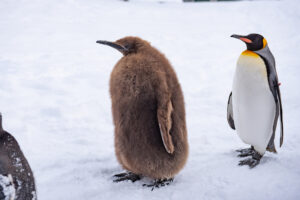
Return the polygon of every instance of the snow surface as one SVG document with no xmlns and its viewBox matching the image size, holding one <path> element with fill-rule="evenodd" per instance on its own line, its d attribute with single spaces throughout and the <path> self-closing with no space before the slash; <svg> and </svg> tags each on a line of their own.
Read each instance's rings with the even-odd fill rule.
<svg viewBox="0 0 300 200">
<path fill-rule="evenodd" d="M 276 1 L 256 1 L 197 3 L 165 2 L 133 0 L 129 2 L 114 0 L 54 0 L 48 1 L 30 0 L 1 0 L 0 5 L 0 97 L 0 110 L 3 114 L 4 128 L 16 137 L 34 172 L 39 199 L 44 200 L 152 199 L 246 199 L 267 199 L 278 200 L 300 199 L 300 99 L 299 80 L 300 66 L 299 62 L 300 48 L 300 5 L 298 0 Z M 188 163 L 170 186 L 152 191 L 141 185 L 151 182 L 147 179 L 134 183 L 126 182 L 116 184 L 112 182 L 112 175 L 122 171 L 114 155 L 112 118 L 108 85 L 110 73 L 114 65 L 121 57 L 120 53 L 112 49 L 95 43 L 96 40 L 114 40 L 130 35 L 138 36 L 149 41 L 167 56 L 176 71 L 184 92 L 186 105 L 190 152 Z M 266 153 L 259 166 L 252 170 L 237 165 L 239 160 L 234 150 L 247 147 L 229 127 L 226 118 L 226 109 L 227 99 L 231 89 L 236 62 L 240 53 L 246 46 L 237 40 L 230 38 L 230 34 L 247 34 L 253 32 L 260 33 L 265 36 L 276 59 L 283 101 L 285 132 L 285 139 L 282 149 L 277 146 L 278 154 Z M 280 144 L 277 136 L 275 144 Z"/>
<path fill-rule="evenodd" d="M 0 188 L 1 200 L 6 200 L 10 200 L 15 198 L 15 195 L 16 191 L 13 184 L 13 179 L 11 175 L 12 174 L 8 174 L 8 176 L 4 176 L 0 174 Z M 2 197 L 3 194 L 5 198 L 3 199 L 3 195 Z"/>
</svg>

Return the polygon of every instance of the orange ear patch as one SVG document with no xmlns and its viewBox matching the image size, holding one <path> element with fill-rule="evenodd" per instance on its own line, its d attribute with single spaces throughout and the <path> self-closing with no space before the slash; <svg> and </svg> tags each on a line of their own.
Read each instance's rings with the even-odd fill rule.
<svg viewBox="0 0 300 200">
<path fill-rule="evenodd" d="M 264 49 L 267 44 L 267 42 L 265 38 L 263 40 L 263 47 Z"/>
<path fill-rule="evenodd" d="M 241 40 L 247 43 L 252 43 L 252 41 L 250 39 L 241 37 L 242 38 L 238 38 Z"/>
</svg>

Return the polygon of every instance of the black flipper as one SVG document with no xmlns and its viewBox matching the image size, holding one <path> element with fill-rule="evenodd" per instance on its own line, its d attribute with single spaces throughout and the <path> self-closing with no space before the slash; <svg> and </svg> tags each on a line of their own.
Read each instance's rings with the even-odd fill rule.
<svg viewBox="0 0 300 200">
<path fill-rule="evenodd" d="M 279 105 L 277 101 L 276 106 L 276 111 L 274 120 L 273 125 L 273 132 L 267 147 L 267 151 L 274 152 L 272 153 L 277 153 L 274 142 L 276 130 L 277 124 L 279 113 Z"/>
<path fill-rule="evenodd" d="M 278 93 L 279 105 L 280 105 L 279 109 L 280 113 L 280 122 L 281 126 L 280 137 L 280 147 L 282 146 L 284 137 L 284 133 L 283 120 L 282 104 L 281 98 L 281 94 L 279 86 L 277 87 Z"/>
<path fill-rule="evenodd" d="M 281 126 L 280 137 L 280 147 L 282 146 L 284 133 L 283 124 L 283 117 L 282 108 L 281 95 L 279 87 L 278 77 L 275 65 L 275 61 L 274 57 L 268 47 L 267 45 L 265 48 L 258 51 L 255 51 L 263 60 L 266 66 L 267 70 L 269 86 L 274 98 L 274 100 L 276 104 L 276 112 L 274 120 L 272 137 L 271 138 L 268 145 L 267 150 L 274 152 L 276 152 L 274 141 L 277 123 L 279 115 L 280 115 L 280 122 Z"/>
<path fill-rule="evenodd" d="M 228 99 L 227 110 L 227 120 L 230 127 L 235 130 L 235 127 L 233 115 L 232 100 L 232 92 L 231 92 Z"/>
</svg>

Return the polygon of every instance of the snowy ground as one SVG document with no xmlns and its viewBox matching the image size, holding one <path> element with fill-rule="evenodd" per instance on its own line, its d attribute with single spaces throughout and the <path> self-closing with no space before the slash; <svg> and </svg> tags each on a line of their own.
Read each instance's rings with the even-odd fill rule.
<svg viewBox="0 0 300 200">
<path fill-rule="evenodd" d="M 178 1 L 160 3 L 153 1 L 134 0 L 128 3 L 116 0 L 54 0 L 50 1 L 2 0 L 0 4 L 0 110 L 3 114 L 5 129 L 16 137 L 30 163 L 35 175 L 39 200 L 49 200 L 145 199 L 252 199 L 293 200 L 300 199 L 300 99 L 299 80 L 300 66 L 299 62 L 300 48 L 300 5 L 298 0 L 282 1 L 261 1 L 210 3 L 182 3 Z M 117 184 L 113 183 L 111 176 L 122 170 L 114 157 L 113 130 L 108 84 L 110 73 L 121 54 L 113 49 L 95 44 L 96 39 L 115 40 L 128 35 L 138 36 L 149 41 L 166 55 L 175 68 L 184 92 L 187 112 L 187 119 L 190 147 L 190 153 L 187 165 L 176 178 L 171 186 L 152 191 L 141 186 L 149 179 L 134 183 L 126 182 Z M 226 105 L 238 56 L 245 47 L 243 43 L 229 37 L 232 33 L 247 34 L 253 32 L 260 33 L 265 36 L 276 59 L 283 100 L 285 131 L 285 139 L 283 147 L 278 149 L 278 155 L 267 153 L 263 158 L 260 165 L 253 170 L 237 166 L 239 160 L 236 156 L 235 149 L 247 147 L 229 127 L 226 120 Z M 277 147 L 279 143 L 278 137 L 276 143 Z"/>
</svg>

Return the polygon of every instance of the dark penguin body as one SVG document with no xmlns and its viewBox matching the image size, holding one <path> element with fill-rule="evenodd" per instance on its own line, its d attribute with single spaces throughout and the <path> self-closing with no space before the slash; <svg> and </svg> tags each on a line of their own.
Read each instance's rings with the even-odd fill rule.
<svg viewBox="0 0 300 200">
<path fill-rule="evenodd" d="M 112 107 L 113 119 L 115 127 L 115 150 L 117 158 L 123 168 L 135 174 L 145 176 L 159 180 L 172 178 L 182 169 L 186 162 L 188 155 L 188 149 L 187 134 L 185 118 L 184 100 L 181 88 L 175 73 L 165 56 L 147 42 L 137 37 L 126 37 L 108 45 L 120 50 L 124 55 L 115 66 L 111 74 L 110 83 L 110 91 L 112 102 Z M 108 44 L 104 40 L 97 43 Z"/>
<path fill-rule="evenodd" d="M 35 183 L 32 171 L 17 142 L 13 136 L 7 132 L 2 129 L 2 117 L 0 113 L 0 175 L 0 199 L 2 200 L 7 199 L 12 200 L 10 199 L 23 200 L 37 200 L 36 194 Z"/>
</svg>

